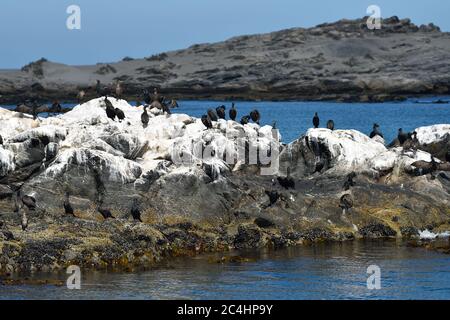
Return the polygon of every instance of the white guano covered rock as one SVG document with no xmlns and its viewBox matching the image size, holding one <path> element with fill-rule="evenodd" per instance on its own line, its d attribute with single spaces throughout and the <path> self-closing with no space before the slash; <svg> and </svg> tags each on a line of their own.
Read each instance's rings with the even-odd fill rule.
<svg viewBox="0 0 450 320">
<path fill-rule="evenodd" d="M 346 171 L 351 170 L 355 171 L 368 169 L 371 159 L 386 151 L 386 147 L 381 143 L 372 139 L 358 131 L 354 130 L 332 130 L 321 128 L 317 129 L 309 129 L 306 134 L 310 142 L 311 141 L 315 141 L 325 146 L 331 157 L 332 166 L 334 171 Z"/>
<path fill-rule="evenodd" d="M 439 124 L 435 125 L 422 127 L 420 127 L 414 130 L 417 132 L 417 140 L 418 138 L 420 144 L 429 144 L 441 141 L 445 139 L 446 137 L 450 137 L 450 124 Z"/>
</svg>

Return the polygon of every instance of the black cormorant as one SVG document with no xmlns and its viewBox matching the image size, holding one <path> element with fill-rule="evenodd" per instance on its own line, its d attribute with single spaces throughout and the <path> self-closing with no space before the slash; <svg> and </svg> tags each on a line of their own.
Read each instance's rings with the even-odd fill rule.
<svg viewBox="0 0 450 320">
<path fill-rule="evenodd" d="M 114 121 L 116 116 L 116 113 L 114 107 L 109 99 L 108 99 L 106 95 L 104 101 L 106 105 L 106 111 L 107 117 Z"/>
<path fill-rule="evenodd" d="M 220 106 L 216 108 L 216 112 L 218 116 L 218 118 L 223 119 L 225 119 L 226 115 L 225 111 L 226 109 L 227 108 L 223 105 Z"/>
<path fill-rule="evenodd" d="M 229 116 L 231 120 L 235 121 L 237 116 L 237 108 L 236 110 L 235 105 L 236 104 L 232 103 L 232 106 L 230 110 L 229 111 Z"/>
<path fill-rule="evenodd" d="M 250 117 L 254 123 L 255 121 L 258 125 L 261 118 L 259 111 L 256 109 L 255 109 L 250 112 Z"/>
<path fill-rule="evenodd" d="M 376 123 L 374 123 L 372 132 L 370 134 L 370 138 L 372 138 L 378 135 L 379 136 L 382 138 L 384 138 L 384 137 L 380 130 L 379 129 L 379 125 Z"/>
<path fill-rule="evenodd" d="M 408 134 L 404 133 L 401 127 L 398 131 L 398 140 L 400 144 L 401 145 L 405 144 L 404 143 L 408 138 Z"/>
<path fill-rule="evenodd" d="M 138 201 L 137 199 L 134 199 L 133 202 L 131 209 L 131 214 L 134 220 L 137 221 L 142 222 L 141 217 L 141 213 L 139 208 Z"/>
<path fill-rule="evenodd" d="M 113 219 L 115 218 L 112 214 L 110 210 L 102 207 L 102 205 L 99 205 L 97 209 L 98 212 L 102 215 L 105 220 L 109 218 L 113 218 Z"/>
<path fill-rule="evenodd" d="M 123 111 L 121 109 L 117 108 L 114 109 L 115 113 L 115 114 L 119 120 L 119 122 L 120 122 L 125 119 L 125 115 Z"/>
<path fill-rule="evenodd" d="M 334 129 L 334 121 L 332 120 L 328 120 L 327 123 L 327 128 L 333 131 Z"/>
<path fill-rule="evenodd" d="M 141 121 L 143 125 L 144 129 L 145 128 L 148 126 L 149 120 L 149 116 L 146 109 L 147 107 L 147 105 L 145 105 L 144 108 L 144 110 L 142 114 L 141 115 Z"/>
<path fill-rule="evenodd" d="M 209 117 L 211 121 L 217 121 L 218 119 L 218 117 L 216 113 L 213 109 L 208 109 L 207 114 Z"/>
<path fill-rule="evenodd" d="M 319 120 L 318 114 L 316 111 L 315 114 L 313 118 L 313 124 L 314 128 L 318 128 L 320 123 L 320 118 Z"/>
<path fill-rule="evenodd" d="M 280 197 L 280 195 L 277 191 L 271 190 L 270 191 L 266 190 L 265 191 L 266 195 L 269 197 L 269 201 L 270 201 L 268 206 L 266 207 L 269 207 L 273 205 L 277 202 Z"/>
<path fill-rule="evenodd" d="M 70 202 L 70 197 L 69 192 L 66 192 L 65 197 L 65 199 L 63 203 L 63 206 L 65 210 L 65 214 L 68 215 L 75 216 L 73 208 Z"/>
<path fill-rule="evenodd" d="M 213 127 L 212 124 L 211 119 L 207 116 L 209 115 L 203 115 L 201 118 L 201 120 L 203 124 L 207 129 L 211 129 Z"/>
<path fill-rule="evenodd" d="M 240 123 L 243 125 L 245 125 L 249 123 L 250 117 L 251 116 L 245 115 L 247 116 L 243 116 L 241 119 Z"/>
<path fill-rule="evenodd" d="M 295 183 L 294 179 L 290 177 L 290 167 L 288 167 L 287 170 L 287 176 L 285 177 L 277 177 L 277 180 L 280 185 L 286 189 L 295 189 Z"/>
</svg>

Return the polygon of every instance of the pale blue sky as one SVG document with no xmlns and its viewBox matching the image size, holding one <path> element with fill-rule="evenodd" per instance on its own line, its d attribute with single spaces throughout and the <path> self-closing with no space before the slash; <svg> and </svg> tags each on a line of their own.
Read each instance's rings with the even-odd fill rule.
<svg viewBox="0 0 450 320">
<path fill-rule="evenodd" d="M 1 0 L 0 7 L 0 68 L 17 68 L 41 57 L 45 57 L 50 60 L 70 64 L 89 64 L 116 61 L 126 56 L 141 57 L 169 50 L 184 48 L 196 43 L 220 41 L 237 35 L 267 32 L 293 27 L 309 27 L 320 23 L 365 16 L 368 5 L 375 4 L 381 7 L 382 18 L 397 15 L 402 18 L 409 17 L 417 24 L 433 22 L 438 25 L 445 31 L 450 31 L 450 1 L 442 0 L 373 0 L 369 1 L 363 0 L 216 0 L 113 0 Z M 66 25 L 67 14 L 66 8 L 73 3 L 81 7 L 82 30 L 67 30 Z"/>
</svg>

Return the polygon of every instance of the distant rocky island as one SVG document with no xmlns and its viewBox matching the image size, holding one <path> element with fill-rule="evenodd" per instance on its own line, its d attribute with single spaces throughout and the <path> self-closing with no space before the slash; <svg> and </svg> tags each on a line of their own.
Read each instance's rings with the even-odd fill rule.
<svg viewBox="0 0 450 320">
<path fill-rule="evenodd" d="M 124 97 L 128 99 L 138 99 L 143 88 L 159 87 L 165 94 L 184 99 L 308 100 L 328 100 L 376 102 L 390 100 L 400 100 L 413 95 L 444 95 L 450 93 L 450 34 L 442 31 L 433 24 L 417 26 L 408 19 L 393 17 L 382 20 L 382 29 L 368 31 L 365 18 L 353 20 L 342 20 L 332 23 L 325 23 L 312 28 L 296 28 L 265 34 L 241 36 L 213 44 L 197 44 L 183 50 L 168 52 L 142 59 L 124 58 L 121 62 L 99 64 L 90 66 L 70 66 L 41 59 L 31 63 L 20 70 L 0 70 L 0 103 L 19 103 L 28 98 L 37 98 L 45 100 L 75 101 L 79 90 L 85 90 L 88 99 L 95 97 L 95 84 L 98 79 L 104 85 L 112 85 L 118 81 L 123 81 Z"/>
<path fill-rule="evenodd" d="M 33 119 L 31 115 L 0 108 L 0 278 L 21 271 L 46 271 L 63 269 L 72 264 L 85 268 L 127 270 L 150 266 L 169 257 L 264 247 L 276 248 L 320 241 L 339 241 L 380 238 L 408 239 L 433 238 L 450 232 L 450 124 L 439 124 L 415 129 L 414 134 L 395 141 L 389 148 L 378 134 L 371 138 L 355 130 L 332 130 L 325 128 L 312 128 L 287 145 L 281 144 L 272 127 L 221 119 L 208 121 L 183 114 L 170 114 L 150 106 L 145 120 L 144 106 L 133 107 L 124 100 L 97 98 L 76 106 L 72 111 L 54 117 Z M 277 171 L 262 173 L 267 166 L 259 152 L 253 164 L 247 157 L 231 162 L 225 161 L 224 152 L 237 153 L 239 149 L 264 151 L 279 166 Z M 112 109 L 123 116 L 123 120 L 115 118 Z"/>
</svg>

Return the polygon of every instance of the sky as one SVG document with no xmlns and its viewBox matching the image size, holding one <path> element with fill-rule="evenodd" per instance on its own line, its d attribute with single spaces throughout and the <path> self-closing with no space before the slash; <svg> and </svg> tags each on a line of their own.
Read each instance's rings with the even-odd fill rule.
<svg viewBox="0 0 450 320">
<path fill-rule="evenodd" d="M 450 31 L 450 1 L 444 0 L 310 0 L 116 0 L 1 0 L 0 5 L 0 69 L 19 68 L 28 63 L 44 57 L 52 61 L 74 65 L 94 64 L 100 62 L 115 62 L 127 56 L 140 58 L 167 51 L 186 48 L 192 44 L 221 41 L 237 35 L 262 33 L 295 27 L 309 27 L 326 22 L 331 22 L 344 18 L 359 18 L 365 16 L 367 7 L 374 4 L 380 6 L 382 18 L 396 15 L 402 18 L 409 17 L 417 25 L 432 22 L 441 27 L 442 31 Z M 81 30 L 69 30 L 66 25 L 69 15 L 66 11 L 70 5 L 79 5 L 81 16 Z"/>
</svg>

